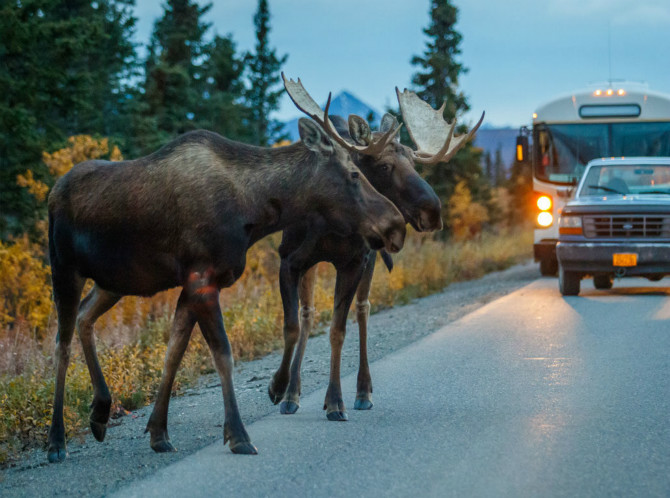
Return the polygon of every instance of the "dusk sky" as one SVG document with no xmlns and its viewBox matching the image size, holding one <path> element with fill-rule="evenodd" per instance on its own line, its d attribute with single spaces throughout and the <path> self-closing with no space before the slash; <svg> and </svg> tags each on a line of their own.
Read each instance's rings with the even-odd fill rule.
<svg viewBox="0 0 670 498">
<path fill-rule="evenodd" d="M 612 79 L 649 83 L 649 89 L 670 94 L 670 0 L 514 0 L 510 1 L 460 0 L 453 3 L 460 9 L 457 29 L 463 36 L 461 60 L 469 71 L 458 84 L 468 97 L 472 110 L 463 119 L 470 122 L 485 109 L 486 123 L 496 126 L 529 124 L 534 109 L 549 98 L 610 79 L 610 54 Z M 345 89 L 380 111 L 396 104 L 394 87 L 410 87 L 412 74 L 418 69 L 410 64 L 411 56 L 423 54 L 426 40 L 422 30 L 429 22 L 429 0 L 270 0 L 271 24 L 270 42 L 279 54 L 290 54 L 284 70 L 288 77 L 301 78 L 306 88 L 319 103 L 324 102 L 330 90 L 334 95 Z M 217 0 L 205 19 L 213 24 L 211 33 L 232 34 L 239 52 L 253 49 L 255 39 L 252 17 L 257 8 L 257 0 Z M 155 0 L 137 0 L 136 14 L 138 18 L 137 41 L 144 43 L 148 41 L 154 22 L 162 13 L 162 3 Z M 286 95 L 275 118 L 286 120 L 300 115 Z"/>
</svg>

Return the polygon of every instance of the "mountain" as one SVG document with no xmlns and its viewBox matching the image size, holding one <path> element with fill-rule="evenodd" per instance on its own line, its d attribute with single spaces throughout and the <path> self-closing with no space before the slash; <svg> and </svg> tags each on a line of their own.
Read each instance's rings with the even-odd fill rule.
<svg viewBox="0 0 670 498">
<path fill-rule="evenodd" d="M 356 114 L 366 119 L 371 112 L 373 116 L 372 122 L 374 127 L 378 126 L 382 115 L 376 110 L 363 102 L 351 93 L 345 90 L 332 99 L 329 111 L 329 115 L 338 115 L 347 118 L 351 114 Z M 298 123 L 298 117 L 287 122 L 284 126 L 283 131 L 287 133 L 291 141 L 295 141 L 299 140 Z M 322 106 L 325 110 L 325 101 Z"/>
</svg>

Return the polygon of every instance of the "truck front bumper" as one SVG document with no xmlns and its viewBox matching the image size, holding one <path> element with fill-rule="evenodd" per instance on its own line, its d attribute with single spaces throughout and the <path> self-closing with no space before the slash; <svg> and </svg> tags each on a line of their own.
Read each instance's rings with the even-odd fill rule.
<svg viewBox="0 0 670 498">
<path fill-rule="evenodd" d="M 670 274 L 670 243 L 600 243 L 559 241 L 556 248 L 558 261 L 565 271 L 577 272 L 587 274 L 605 273 L 610 274 L 617 273 L 628 276 L 644 276 L 664 274 Z M 637 253 L 637 266 L 619 267 L 613 265 L 613 255 L 621 253 Z"/>
</svg>

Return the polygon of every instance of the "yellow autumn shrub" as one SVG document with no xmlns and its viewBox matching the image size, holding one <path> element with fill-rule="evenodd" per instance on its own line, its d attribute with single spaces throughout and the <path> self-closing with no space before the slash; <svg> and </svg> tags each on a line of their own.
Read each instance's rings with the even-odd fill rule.
<svg viewBox="0 0 670 498">
<path fill-rule="evenodd" d="M 29 242 L 26 236 L 6 244 L 0 241 L 0 327 L 15 326 L 23 322 L 40 337 L 46 328 L 52 308 L 50 278 L 50 268 L 45 262 L 40 250 Z"/>
<path fill-rule="evenodd" d="M 464 180 L 457 182 L 453 195 L 449 198 L 449 217 L 448 224 L 451 229 L 454 240 L 466 240 L 474 237 L 481 233 L 483 226 L 489 219 L 486 208 L 478 202 L 473 202 L 471 193 Z"/>
</svg>

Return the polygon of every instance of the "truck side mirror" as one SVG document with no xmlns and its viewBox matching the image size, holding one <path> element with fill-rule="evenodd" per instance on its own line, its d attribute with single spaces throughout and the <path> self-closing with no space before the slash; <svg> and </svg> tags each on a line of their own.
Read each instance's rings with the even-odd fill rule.
<svg viewBox="0 0 670 498">
<path fill-rule="evenodd" d="M 518 135 L 516 138 L 516 160 L 519 162 L 526 162 L 529 158 L 529 141 L 527 136 L 523 135 Z"/>
</svg>

